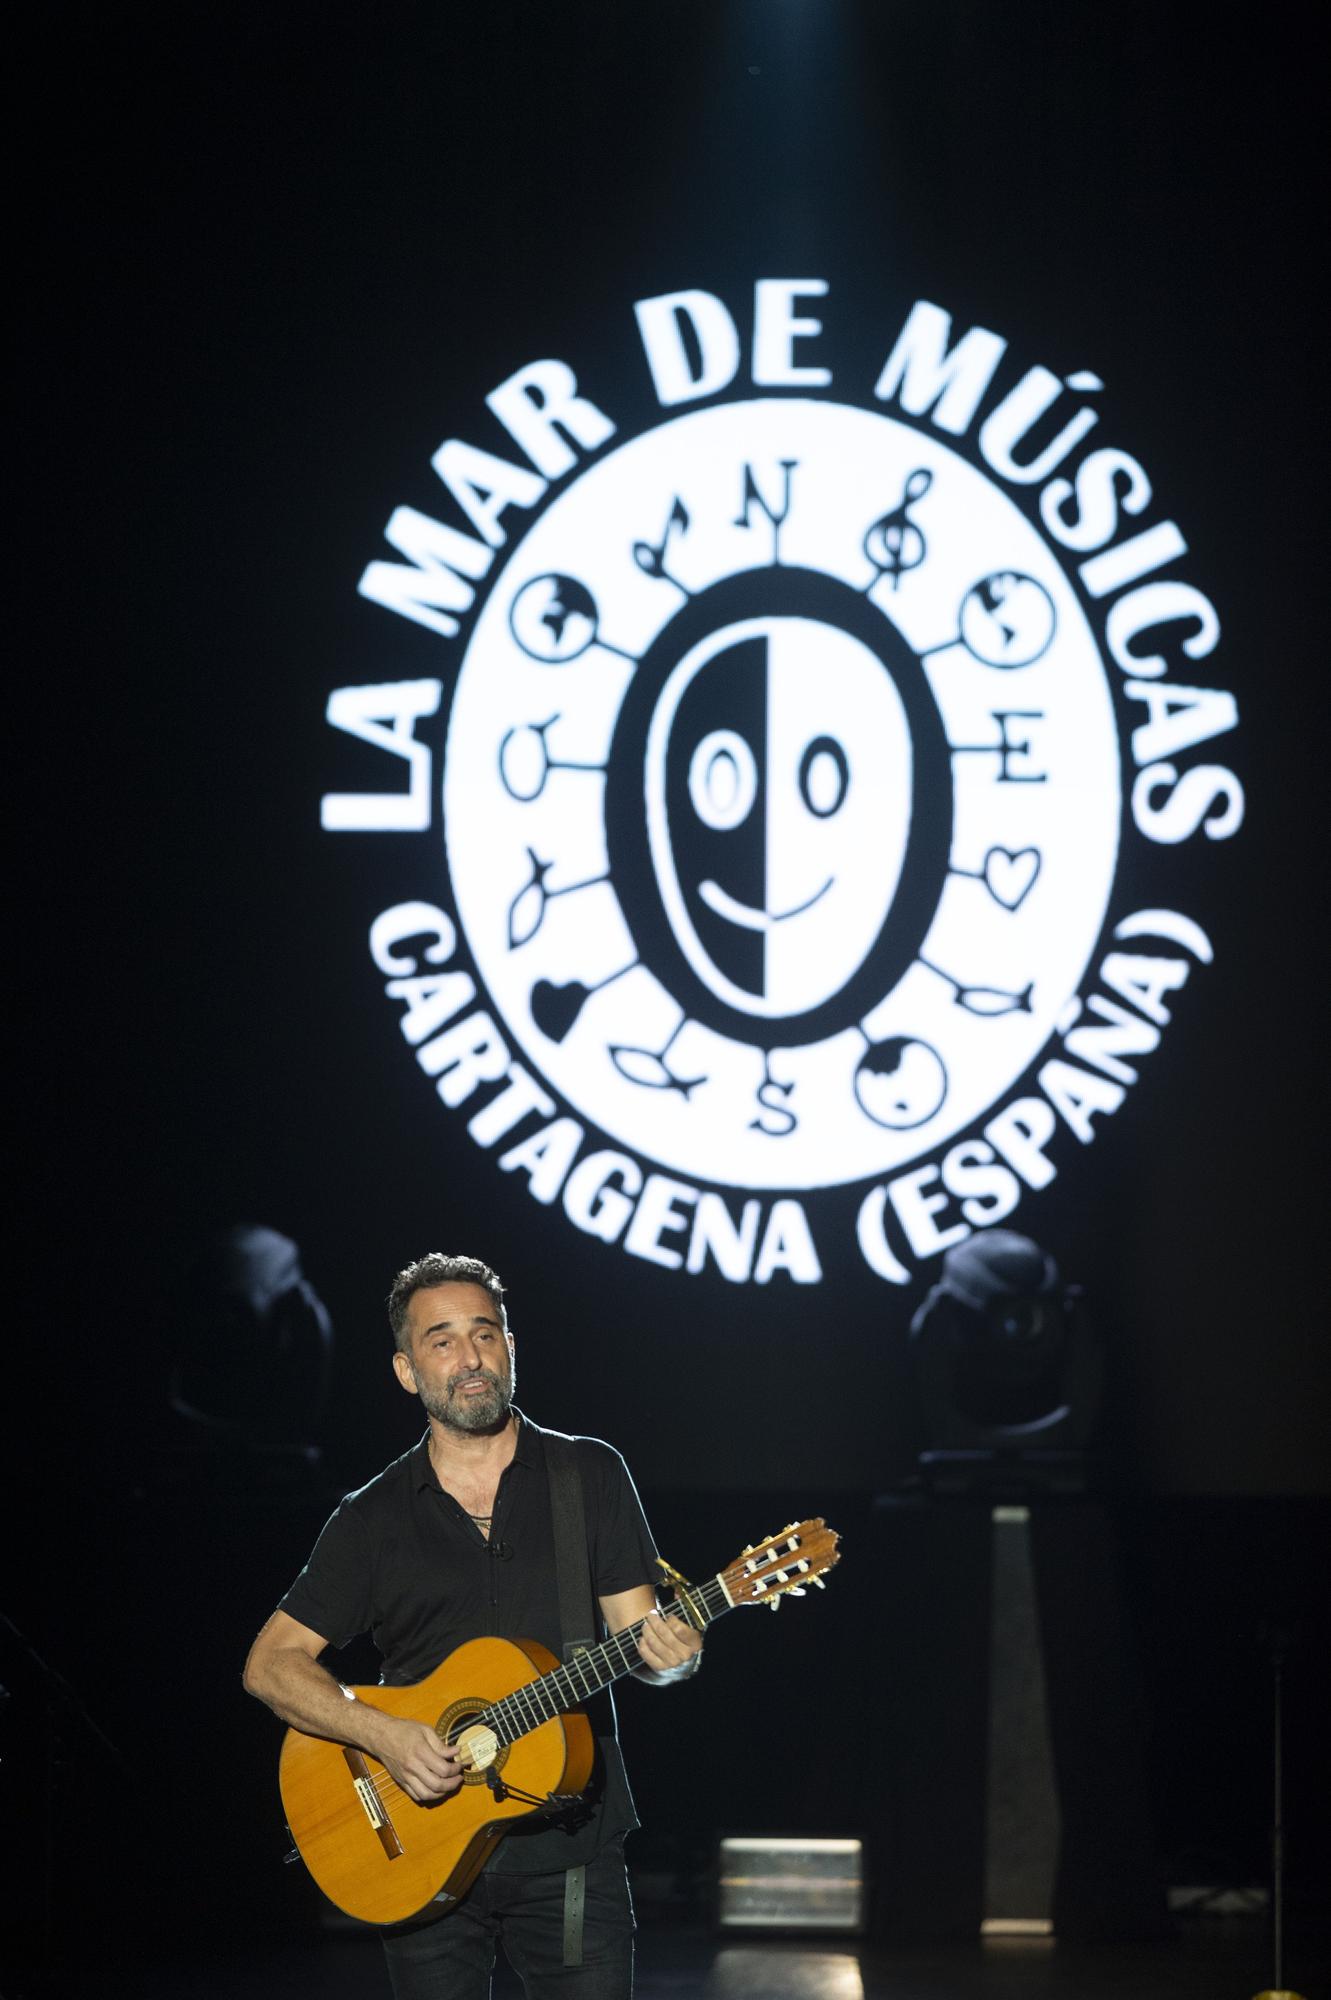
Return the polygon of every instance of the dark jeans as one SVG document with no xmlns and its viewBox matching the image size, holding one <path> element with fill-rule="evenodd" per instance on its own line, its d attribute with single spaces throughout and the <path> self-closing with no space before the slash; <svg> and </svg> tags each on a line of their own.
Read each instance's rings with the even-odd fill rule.
<svg viewBox="0 0 1331 2000">
<path fill-rule="evenodd" d="M 384 1933 L 383 1942 L 395 2000 L 488 2000 L 496 1949 L 500 1942 L 531 2000 L 632 2000 L 634 1916 L 620 1840 L 613 1840 L 586 1866 L 581 1965 L 565 1965 L 565 1873 L 523 1874 L 491 1868 L 483 1871 L 460 1905 L 439 1920 Z"/>
</svg>

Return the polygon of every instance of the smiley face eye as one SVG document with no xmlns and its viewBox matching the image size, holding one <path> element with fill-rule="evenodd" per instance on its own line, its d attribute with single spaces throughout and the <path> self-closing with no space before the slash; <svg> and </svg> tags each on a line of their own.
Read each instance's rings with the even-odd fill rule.
<svg viewBox="0 0 1331 2000">
<path fill-rule="evenodd" d="M 810 813 L 821 819 L 829 818 L 839 810 L 846 796 L 849 780 L 848 761 L 840 743 L 830 736 L 815 737 L 807 746 L 800 761 L 798 780 L 801 794 Z"/>
<path fill-rule="evenodd" d="M 706 826 L 719 831 L 731 830 L 743 823 L 752 808 L 758 791 L 758 773 L 753 753 L 747 742 L 737 732 L 722 729 L 711 732 L 697 744 L 690 761 L 688 777 L 689 795 L 695 811 Z"/>
</svg>

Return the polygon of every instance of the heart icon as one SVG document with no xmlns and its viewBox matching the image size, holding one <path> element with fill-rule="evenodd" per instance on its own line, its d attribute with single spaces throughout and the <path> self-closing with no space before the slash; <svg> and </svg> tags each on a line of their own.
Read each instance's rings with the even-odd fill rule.
<svg viewBox="0 0 1331 2000">
<path fill-rule="evenodd" d="M 531 990 L 530 1007 L 532 1018 L 539 1030 L 552 1041 L 561 1042 L 572 1029 L 589 995 L 589 988 L 576 980 L 560 986 L 543 979 L 537 981 Z"/>
<path fill-rule="evenodd" d="M 1041 858 L 1038 849 L 1030 848 L 1014 851 L 995 846 L 990 848 L 985 855 L 982 878 L 989 892 L 1000 905 L 1012 912 L 1016 911 L 1034 886 L 1040 872 Z"/>
</svg>

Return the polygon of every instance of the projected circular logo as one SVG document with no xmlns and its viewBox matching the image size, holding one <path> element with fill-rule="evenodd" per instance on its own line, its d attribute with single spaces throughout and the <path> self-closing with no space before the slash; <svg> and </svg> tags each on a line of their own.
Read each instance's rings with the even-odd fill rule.
<svg viewBox="0 0 1331 2000">
<path fill-rule="evenodd" d="M 1095 638 L 1058 561 L 1012 500 L 947 445 L 888 416 L 834 403 L 781 397 L 726 404 L 680 416 L 602 456 L 550 503 L 497 576 L 473 628 L 452 696 L 443 781 L 448 868 L 460 924 L 500 1017 L 529 1062 L 583 1118 L 666 1167 L 723 1186 L 809 1190 L 891 1172 L 980 1118 L 1047 1044 L 1099 940 L 1116 865 L 1121 810 L 1119 748 L 1110 691 Z"/>
</svg>

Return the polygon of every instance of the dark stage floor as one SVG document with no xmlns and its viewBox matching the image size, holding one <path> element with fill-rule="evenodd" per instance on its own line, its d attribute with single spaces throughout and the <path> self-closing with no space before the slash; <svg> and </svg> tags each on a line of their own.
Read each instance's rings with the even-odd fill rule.
<svg viewBox="0 0 1331 2000">
<path fill-rule="evenodd" d="M 1162 1943 L 1077 1949 L 1048 1945 L 954 1946 L 901 1950 L 850 1943 L 721 1940 L 714 1932 L 657 1922 L 641 1930 L 636 2000 L 1018 2000 L 1190 2000 L 1248 2000 L 1271 1982 L 1266 1940 L 1261 1923 L 1209 1920 L 1186 1926 L 1176 1938 Z M 361 2000 L 388 2000 L 388 1987 L 375 1939 L 336 1935 L 293 1947 L 170 1962 L 116 1973 L 115 1990 L 140 2000 Z M 61 1984 L 35 1981 L 5 1989 L 5 2000 L 49 2000 L 106 1990 L 106 1966 L 75 1967 Z M 1293 1950 L 1285 1971 L 1307 2000 L 1324 2000 L 1318 1955 Z M 495 1977 L 494 2000 L 519 2000 L 521 1986 L 502 1964 Z"/>
</svg>

